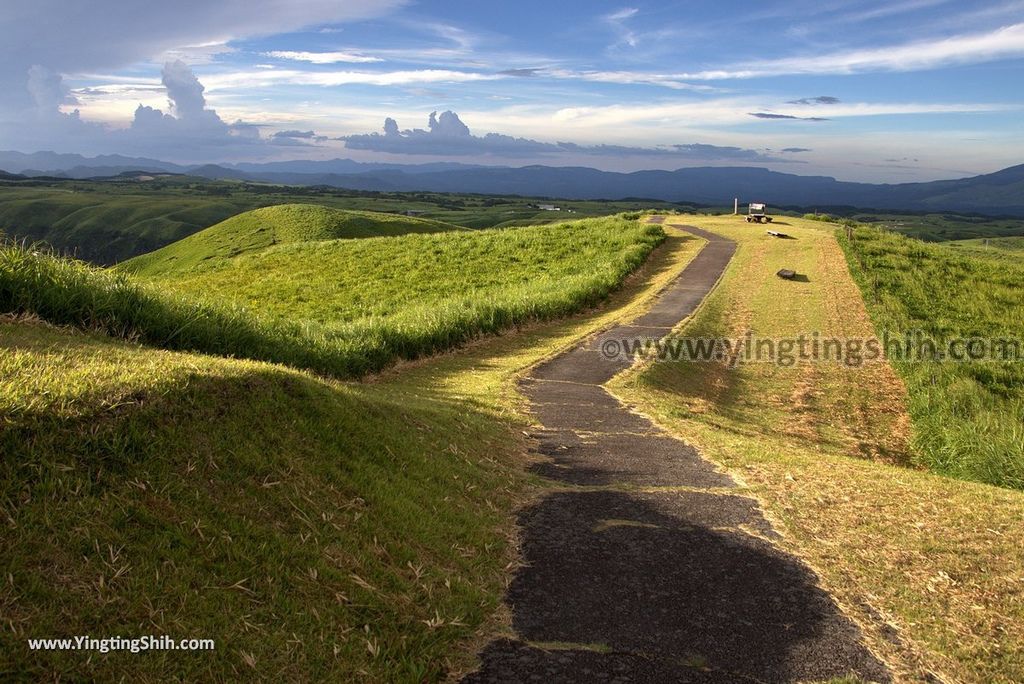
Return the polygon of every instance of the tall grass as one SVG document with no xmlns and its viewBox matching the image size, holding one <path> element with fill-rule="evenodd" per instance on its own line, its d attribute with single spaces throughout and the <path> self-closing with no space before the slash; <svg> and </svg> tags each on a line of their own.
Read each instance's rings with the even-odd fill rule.
<svg viewBox="0 0 1024 684">
<path fill-rule="evenodd" d="M 602 219 L 563 226 L 528 228 L 543 246 L 578 255 L 571 268 L 545 275 L 520 248 L 522 236 L 511 230 L 463 234 L 461 260 L 446 266 L 447 281 L 436 271 L 419 274 L 397 271 L 392 274 L 407 286 L 379 292 L 377 313 L 340 322 L 255 314 L 249 307 L 168 292 L 166 287 L 138 282 L 125 273 L 106 271 L 10 243 L 0 245 L 0 313 L 33 314 L 51 323 L 103 330 L 109 334 L 165 348 L 277 362 L 338 377 L 355 377 L 381 369 L 398 359 L 411 359 L 453 348 L 477 336 L 496 333 L 524 322 L 562 317 L 598 303 L 622 282 L 663 238 L 661 229 L 621 219 Z M 420 249 L 446 237 L 441 235 L 352 241 L 374 243 L 362 256 L 383 263 L 390 262 L 402 240 L 420 238 L 410 246 Z M 465 278 L 497 278 L 498 287 L 470 288 Z M 433 296 L 418 301 L 408 295 L 418 284 L 428 288 Z M 510 258 L 501 273 L 490 273 L 496 253 Z M 439 260 L 439 256 L 430 250 L 419 253 L 423 261 Z M 374 297 L 376 293 L 359 288 L 359 297 Z M 259 287 L 260 272 L 251 276 Z"/>
<path fill-rule="evenodd" d="M 954 248 L 922 242 L 886 232 L 861 228 L 839 238 L 877 328 L 899 335 L 918 330 L 939 341 L 973 337 L 1024 338 L 1024 266 L 1004 260 L 966 254 Z M 907 384 L 914 427 L 914 450 L 919 463 L 935 471 L 955 477 L 1024 490 L 1024 362 L 991 361 L 967 363 L 930 361 L 894 362 Z"/>
</svg>

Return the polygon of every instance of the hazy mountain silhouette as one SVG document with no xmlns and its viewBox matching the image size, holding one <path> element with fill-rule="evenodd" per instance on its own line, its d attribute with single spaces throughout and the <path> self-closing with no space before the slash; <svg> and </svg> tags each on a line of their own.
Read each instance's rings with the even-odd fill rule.
<svg viewBox="0 0 1024 684">
<path fill-rule="evenodd" d="M 742 202 L 763 201 L 773 205 L 794 205 L 806 207 L 850 206 L 889 209 L 977 212 L 983 214 L 1024 216 L 1024 164 L 975 177 L 919 183 L 881 184 L 846 182 L 825 176 L 803 176 L 753 167 L 706 167 L 617 173 L 582 167 L 529 166 L 516 168 L 444 163 L 412 165 L 364 163 L 346 159 L 184 166 L 158 160 L 110 155 L 88 158 L 73 154 L 0 152 L 0 170 L 28 175 L 63 175 L 75 178 L 108 177 L 131 171 L 185 173 L 212 179 L 252 180 L 295 185 L 323 185 L 360 190 L 508 194 L 575 199 L 619 199 L 633 197 L 712 204 L 731 203 L 735 196 Z"/>
</svg>

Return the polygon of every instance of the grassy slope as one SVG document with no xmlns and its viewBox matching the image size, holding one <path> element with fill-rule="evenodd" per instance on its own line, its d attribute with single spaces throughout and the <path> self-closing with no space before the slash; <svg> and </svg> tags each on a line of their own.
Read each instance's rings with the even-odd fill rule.
<svg viewBox="0 0 1024 684">
<path fill-rule="evenodd" d="M 931 245 L 886 232 L 862 229 L 854 232 L 852 241 L 842 238 L 853 272 L 878 328 L 900 336 L 910 331 L 920 331 L 937 340 L 974 337 L 1024 339 L 1024 264 L 976 256 L 941 245 Z M 1024 369 L 1019 361 L 968 363 L 898 362 L 897 366 L 908 386 L 915 429 L 915 460 L 931 469 L 957 477 L 1024 490 Z"/>
<path fill-rule="evenodd" d="M 58 249 L 97 263 L 113 263 L 163 246 L 253 206 L 255 199 L 246 197 L 202 197 L 170 192 L 162 193 L 112 194 L 98 183 L 95 191 L 86 183 L 75 188 L 0 188 L 0 231 L 14 237 L 45 242 Z"/>
<path fill-rule="evenodd" d="M 991 251 L 999 250 L 1020 251 L 1024 250 L 1024 237 L 1020 236 L 1011 236 L 1007 237 L 977 238 L 953 241 L 947 244 L 948 246 L 955 247 L 963 247 L 982 248 Z"/>
<path fill-rule="evenodd" d="M 459 230 L 457 226 L 431 220 L 376 212 L 350 211 L 309 204 L 283 204 L 244 212 L 158 250 L 134 258 L 117 266 L 121 270 L 147 276 L 165 276 L 183 273 L 200 265 L 206 266 L 221 265 L 230 258 L 265 249 L 274 245 L 337 239 L 374 237 Z"/>
<path fill-rule="evenodd" d="M 435 679 L 444 670 L 452 641 L 467 636 L 496 606 L 509 556 L 503 517 L 518 487 L 513 441 L 500 426 L 472 406 L 391 392 L 379 385 L 339 385 L 275 366 L 141 348 L 102 338 L 7 322 L 0 325 L 0 485 L 6 529 L 1 542 L 3 625 L 0 670 L 46 680 L 58 672 L 87 679 L 179 676 L 187 681 L 237 679 L 255 671 L 290 681 L 366 679 L 381 681 Z M 80 653 L 30 654 L 23 638 L 81 634 L 216 638 L 217 655 L 160 653 L 97 656 L 90 664 Z"/>
<path fill-rule="evenodd" d="M 863 626 L 875 649 L 894 665 L 900 678 L 915 681 L 934 671 L 948 679 L 973 682 L 1020 681 L 1024 675 L 1024 584 L 1021 580 L 1024 493 L 959 481 L 892 464 L 908 459 L 907 399 L 899 378 L 886 365 L 870 364 L 855 370 L 831 365 L 780 367 L 750 363 L 731 371 L 721 366 L 659 362 L 617 379 L 614 391 L 728 468 L 763 504 L 791 547 L 816 568 L 824 584 Z M 683 330 L 688 335 L 737 335 L 749 329 L 765 337 L 817 331 L 845 337 L 871 336 L 873 327 L 830 228 L 793 218 L 783 229 L 797 240 L 774 240 L 730 217 L 676 219 L 721 232 L 739 241 L 739 251 L 719 287 Z M 781 281 L 773 274 L 784 266 L 808 275 L 807 283 Z"/>
<path fill-rule="evenodd" d="M 980 238 L 953 241 L 945 243 L 945 246 L 952 248 L 963 255 L 988 259 L 995 259 L 1014 264 L 1022 265 L 1022 252 L 1024 252 L 1024 237 L 1018 236 L 1008 237 Z"/>
<path fill-rule="evenodd" d="M 508 306 L 520 300 L 555 297 L 567 290 L 592 290 L 591 281 L 618 282 L 624 265 L 633 269 L 660 238 L 660 230 L 625 219 L 612 217 L 552 225 L 352 241 L 348 240 L 284 245 L 156 281 L 180 292 L 223 298 L 275 317 L 337 323 L 373 319 L 374 325 L 393 318 L 407 325 L 434 325 L 428 320 L 452 316 L 486 302 Z"/>
<path fill-rule="evenodd" d="M 511 550 L 507 540 L 522 487 L 519 430 L 526 424 L 513 380 L 522 370 L 625 314 L 638 311 L 695 253 L 699 241 L 672 236 L 600 311 L 531 327 L 386 374 L 370 384 L 338 384 L 274 366 L 141 348 L 92 336 L 5 321 L 0 329 L 1 362 L 0 447 L 34 449 L 18 468 L 6 457 L 3 488 L 19 496 L 3 499 L 9 529 L 0 543 L 3 573 L 15 579 L 0 583 L 0 605 L 10 622 L 0 633 L 0 672 L 31 674 L 31 678 L 239 679 L 256 673 L 289 682 L 315 679 L 381 681 L 436 679 L 444 669 L 464 670 L 470 663 L 460 641 L 497 608 Z M 216 653 L 123 655 L 29 654 L 23 637 L 82 634 L 203 636 L 217 639 Z"/>
<path fill-rule="evenodd" d="M 953 241 L 982 238 L 1008 237 L 1024 235 L 1024 220 L 1009 218 L 997 218 L 941 213 L 919 214 L 899 214 L 854 212 L 846 215 L 856 221 L 871 224 L 930 242 Z"/>
<path fill-rule="evenodd" d="M 478 228 L 564 220 L 566 212 L 538 211 L 535 198 L 495 197 L 418 192 L 404 193 L 370 193 L 340 189 L 260 185 L 172 176 L 148 182 L 77 181 L 0 183 L 0 232 L 19 239 L 45 242 L 60 251 L 97 264 L 110 265 L 155 250 L 240 213 L 265 206 L 301 202 L 348 210 L 399 213 L 415 210 L 425 218 L 470 228 Z M 594 217 L 647 208 L 650 202 L 624 201 L 618 202 L 574 201 L 561 203 L 575 217 Z M 670 203 L 656 203 L 668 208 Z"/>
<path fill-rule="evenodd" d="M 356 376 L 380 369 L 398 359 L 410 359 L 455 347 L 482 334 L 496 333 L 531 320 L 557 318 L 598 303 L 646 258 L 663 236 L 662 230 L 622 218 L 613 217 L 548 227 L 383 238 L 286 245 L 236 259 L 228 266 L 201 271 L 194 278 L 160 281 L 160 287 L 141 287 L 128 274 L 107 272 L 9 247 L 0 247 L 0 312 L 31 313 L 53 323 L 97 326 L 115 335 L 132 336 L 159 346 L 279 362 L 337 376 Z M 252 281 L 237 288 L 265 304 L 278 318 L 254 317 L 245 309 L 206 303 L 231 290 L 234 276 Z M 372 300 L 376 315 L 327 325 L 301 321 L 321 307 L 346 306 L 354 317 L 365 303 Z M 166 292 L 172 283 L 195 296 L 177 296 Z M 552 260 L 568 255 L 565 265 L 555 266 Z"/>
</svg>

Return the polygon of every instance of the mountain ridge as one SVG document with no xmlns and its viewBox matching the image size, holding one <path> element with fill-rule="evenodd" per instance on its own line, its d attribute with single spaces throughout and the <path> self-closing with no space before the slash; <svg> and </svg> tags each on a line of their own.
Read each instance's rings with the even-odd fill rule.
<svg viewBox="0 0 1024 684">
<path fill-rule="evenodd" d="M 977 176 L 915 183 L 879 184 L 838 180 L 830 176 L 806 176 L 747 166 L 677 168 L 673 171 L 647 170 L 623 173 L 584 167 L 522 166 L 478 166 L 448 162 L 414 165 L 364 163 L 346 159 L 183 166 L 158 160 L 110 155 L 92 158 L 48 152 L 29 154 L 0 151 L 0 169 L 17 174 L 55 164 L 67 166 L 42 172 L 49 177 L 62 174 L 75 178 L 110 177 L 130 171 L 181 173 L 207 178 L 312 186 L 319 185 L 369 191 L 444 192 L 608 200 L 639 197 L 657 200 L 723 204 L 739 198 L 741 202 L 763 201 L 776 206 L 828 207 L 845 206 L 885 209 L 968 212 L 981 214 L 1024 216 L 1024 164 Z"/>
</svg>

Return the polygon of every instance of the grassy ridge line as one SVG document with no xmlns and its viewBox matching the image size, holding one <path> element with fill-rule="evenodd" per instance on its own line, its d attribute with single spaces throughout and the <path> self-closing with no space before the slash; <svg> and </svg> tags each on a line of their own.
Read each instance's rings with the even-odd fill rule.
<svg viewBox="0 0 1024 684">
<path fill-rule="evenodd" d="M 297 243 L 281 245 L 190 272 L 156 279 L 160 285 L 183 293 L 223 299 L 284 320 L 312 320 L 334 329 L 341 324 L 358 324 L 373 332 L 400 328 L 412 331 L 447 326 L 444 321 L 463 318 L 478 308 L 494 306 L 544 317 L 543 308 L 573 293 L 594 293 L 583 305 L 595 303 L 617 282 L 637 265 L 662 237 L 662 231 L 620 217 L 588 220 L 551 225 L 457 233 L 405 235 L 401 237 Z M 532 307 L 540 307 L 536 314 L 527 312 Z"/>
<path fill-rule="evenodd" d="M 664 245 L 595 312 L 544 323 L 383 375 L 374 383 L 339 383 L 270 365 L 143 348 L 96 336 L 23 324 L 0 326 L 0 473 L 18 472 L 14 482 L 1 478 L 0 490 L 18 492 L 16 512 L 0 493 L 0 509 L 18 521 L 0 540 L 0 577 L 14 576 L 0 583 L 6 630 L 0 630 L 0 671 L 38 680 L 229 681 L 272 675 L 280 681 L 438 681 L 472 669 L 472 647 L 457 646 L 465 638 L 498 610 L 514 550 L 507 538 L 525 488 L 520 431 L 529 425 L 514 381 L 519 372 L 611 323 L 640 313 L 700 249 L 701 240 L 671 234 Z M 216 638 L 215 653 L 105 654 L 28 652 L 22 637 L 82 633 L 136 635 L 152 633 Z M 26 432 L 9 443 L 16 451 L 9 459 L 2 444 L 7 419 Z"/>
<path fill-rule="evenodd" d="M 925 243 L 888 232 L 863 228 L 855 230 L 850 241 L 844 233 L 839 240 L 877 328 L 898 336 L 917 330 L 941 341 L 957 338 L 1024 338 L 1024 267 L 1010 261 L 966 254 L 955 248 Z M 895 365 L 908 385 L 914 430 L 914 453 L 916 462 L 944 475 L 1024 490 L 1024 369 L 1020 362 L 985 362 L 957 363 L 896 361 Z"/>
<path fill-rule="evenodd" d="M 0 604 L 4 618 L 0 636 L 0 679 L 32 681 L 235 681 L 272 676 L 279 681 L 440 681 L 454 647 L 498 606 L 511 553 L 505 519 L 521 489 L 514 434 L 474 405 L 371 384 L 342 383 L 267 364 L 146 348 L 98 335 L 0 319 L 0 546 Z M 136 637 L 151 634 L 216 640 L 215 652 L 32 652 L 26 640 L 84 635 Z"/>
<path fill-rule="evenodd" d="M 53 188 L 0 188 L 0 230 L 16 237 L 45 242 L 53 247 L 93 262 L 109 264 L 158 248 L 252 207 L 260 199 L 246 196 L 226 197 L 204 197 L 178 192 L 134 194 L 122 184 L 74 183 L 74 190 L 63 189 L 63 183 Z"/>
<path fill-rule="evenodd" d="M 397 359 L 411 359 L 453 348 L 481 334 L 495 333 L 526 321 L 556 318 L 598 303 L 621 283 L 665 237 L 661 229 L 621 217 L 520 229 L 535 237 L 544 236 L 570 250 L 583 235 L 597 240 L 585 260 L 573 262 L 578 272 L 447 300 L 430 301 L 404 309 L 390 319 L 368 318 L 337 325 L 321 325 L 256 317 L 244 307 L 215 305 L 190 297 L 170 294 L 139 283 L 124 273 L 108 272 L 9 244 L 0 247 L 0 313 L 32 314 L 54 324 L 100 329 L 115 336 L 138 340 L 161 347 L 276 362 L 339 377 L 354 377 L 381 369 Z M 458 234 L 464 248 L 488 247 L 476 255 L 481 258 L 495 255 L 495 250 L 513 252 L 522 236 L 519 229 Z M 387 260 L 387 249 L 397 248 L 405 238 L 371 239 L 379 260 Z M 417 236 L 417 249 L 437 241 L 450 242 L 454 235 Z M 458 292 L 458 280 L 432 284 L 447 292 Z M 471 261 L 452 265 L 455 270 L 472 271 L 476 265 Z M 515 273 L 514 265 L 506 273 Z"/>
<path fill-rule="evenodd" d="M 118 265 L 117 269 L 139 275 L 152 276 L 182 273 L 197 267 L 223 263 L 227 259 L 280 244 L 299 242 L 401 235 L 409 233 L 426 233 L 465 229 L 459 226 L 432 220 L 377 212 L 345 210 L 310 204 L 283 204 L 244 212 L 153 252 L 136 257 Z"/>
</svg>

